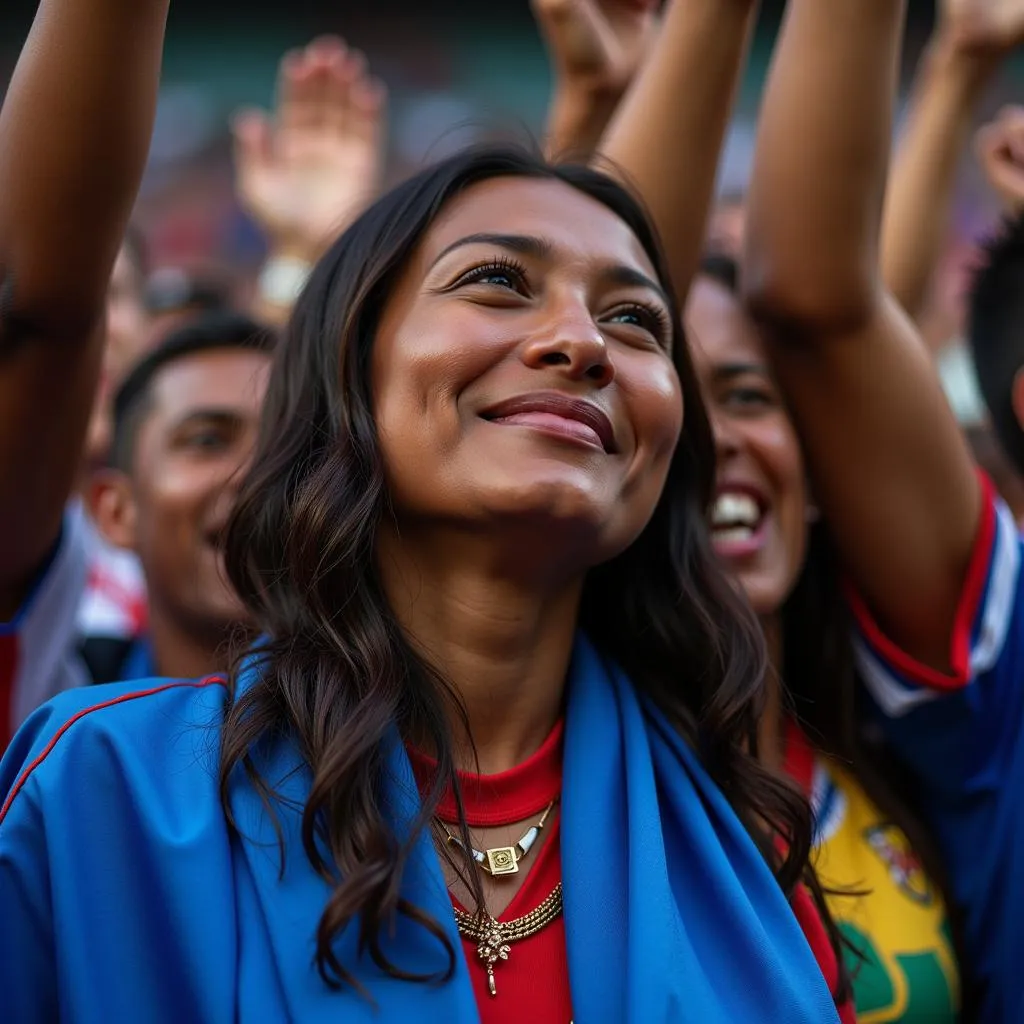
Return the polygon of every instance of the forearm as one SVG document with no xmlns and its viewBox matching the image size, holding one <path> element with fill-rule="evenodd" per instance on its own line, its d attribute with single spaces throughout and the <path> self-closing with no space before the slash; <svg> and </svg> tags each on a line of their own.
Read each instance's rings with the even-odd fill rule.
<svg viewBox="0 0 1024 1024">
<path fill-rule="evenodd" d="M 548 158 L 556 161 L 564 159 L 586 161 L 596 151 L 621 98 L 621 94 L 575 88 L 565 83 L 556 83 L 555 91 L 549 108 L 545 133 L 545 153 Z"/>
<path fill-rule="evenodd" d="M 958 161 L 969 140 L 972 112 L 999 62 L 997 56 L 962 50 L 940 33 L 935 37 L 922 58 L 916 76 L 905 127 L 890 170 L 882 225 L 881 266 L 883 283 L 913 319 L 919 319 L 948 228 Z"/>
<path fill-rule="evenodd" d="M 168 0 L 43 0 L 17 65 L 0 116 L 0 270 L 7 283 L 7 309 L 36 333 L 84 330 L 101 315 L 109 277 L 142 175 L 152 128 Z"/>
<path fill-rule="evenodd" d="M 753 311 L 763 317 L 813 329 L 809 333 L 819 338 L 833 326 L 845 331 L 867 321 L 877 310 L 883 297 L 877 271 L 879 231 L 888 159 L 905 0 L 790 0 L 767 86 L 760 121 L 751 189 L 745 267 L 745 284 Z"/>
<path fill-rule="evenodd" d="M 655 49 L 619 108 L 599 149 L 643 198 L 662 236 L 679 301 L 683 303 L 699 260 L 722 144 L 732 108 L 757 5 L 755 0 L 674 0 L 667 12 Z"/>
</svg>

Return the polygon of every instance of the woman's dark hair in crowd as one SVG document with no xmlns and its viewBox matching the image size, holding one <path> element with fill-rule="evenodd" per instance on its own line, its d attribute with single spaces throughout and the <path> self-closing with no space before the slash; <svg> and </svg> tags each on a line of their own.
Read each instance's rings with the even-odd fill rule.
<svg viewBox="0 0 1024 1024">
<path fill-rule="evenodd" d="M 912 803 L 906 772 L 864 728 L 866 717 L 857 705 L 862 689 L 859 685 L 853 645 L 854 624 L 843 591 L 843 576 L 837 552 L 826 523 L 820 520 L 810 524 L 804 566 L 782 610 L 782 665 L 774 667 L 782 684 L 785 704 L 817 748 L 851 770 L 866 793 L 887 818 L 903 830 L 931 880 L 944 895 L 960 964 L 965 964 L 959 923 L 951 902 L 944 866 L 928 830 L 911 809 Z M 740 268 L 733 256 L 711 251 L 702 258 L 699 273 L 716 281 L 735 295 L 739 292 Z M 965 990 L 963 1004 L 966 1009 L 969 1003 Z"/>
<path fill-rule="evenodd" d="M 242 658 L 233 673 L 234 696 L 222 734 L 221 793 L 227 815 L 236 773 L 256 787 L 273 812 L 273 783 L 260 772 L 261 752 L 282 738 L 295 743 L 310 767 L 313 781 L 301 818 L 304 853 L 333 889 L 318 928 L 316 961 L 328 985 L 352 980 L 332 949 L 332 939 L 358 915 L 361 946 L 392 976 L 427 981 L 449 976 L 457 955 L 437 924 L 399 894 L 400 877 L 416 836 L 429 827 L 439 798 L 449 785 L 459 797 L 448 711 L 466 722 L 443 671 L 414 650 L 391 610 L 375 562 L 375 530 L 389 510 L 388 487 L 376 434 L 369 378 L 370 355 L 378 325 L 399 276 L 444 205 L 478 181 L 510 176 L 560 181 L 602 203 L 631 227 L 667 288 L 670 277 L 651 228 L 636 201 L 612 179 L 584 166 L 550 166 L 533 154 L 513 148 L 489 147 L 462 153 L 418 174 L 382 198 L 348 229 L 315 268 L 275 358 L 254 462 L 240 493 L 226 543 L 229 578 L 268 639 L 258 654 L 259 676 L 251 685 L 238 689 Z M 719 569 L 708 540 L 706 512 L 714 484 L 714 442 L 678 316 L 673 315 L 673 351 L 685 402 L 684 428 L 658 508 L 640 538 L 618 557 L 588 573 L 579 623 L 604 657 L 614 660 L 693 745 L 771 865 L 787 895 L 806 873 L 811 841 L 810 809 L 801 796 L 761 768 L 755 755 L 766 659 L 759 623 Z M 426 743 L 439 767 L 410 834 L 396 837 L 382 806 L 387 751 L 397 736 Z M 410 976 L 386 956 L 378 935 L 397 912 L 418 921 L 438 939 L 448 966 L 429 976 Z M 462 874 L 482 907 L 479 878 Z M 780 854 L 770 830 L 783 839 Z"/>
<path fill-rule="evenodd" d="M 1024 366 L 1024 212 L 1007 220 L 998 234 L 985 245 L 982 265 L 975 279 L 969 301 L 967 335 L 973 358 L 977 380 L 999 442 L 1019 473 L 1024 474 L 1024 431 L 1014 409 L 1013 388 L 1016 375 Z"/>
</svg>

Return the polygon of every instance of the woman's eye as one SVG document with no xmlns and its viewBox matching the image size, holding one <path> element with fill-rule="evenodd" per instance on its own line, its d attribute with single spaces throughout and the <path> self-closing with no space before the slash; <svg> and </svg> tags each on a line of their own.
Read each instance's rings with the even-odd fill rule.
<svg viewBox="0 0 1024 1024">
<path fill-rule="evenodd" d="M 516 282 L 512 275 L 505 271 L 488 271 L 477 275 L 474 280 L 479 283 L 491 284 L 509 288 L 513 288 Z"/>
<path fill-rule="evenodd" d="M 515 291 L 525 291 L 526 269 L 512 260 L 501 259 L 473 268 L 461 276 L 456 282 L 456 286 L 471 284 L 483 284 Z"/>
<path fill-rule="evenodd" d="M 215 451 L 226 447 L 227 440 L 221 432 L 213 431 L 199 431 L 186 436 L 182 440 L 182 446 L 187 449 L 203 451 Z"/>
<path fill-rule="evenodd" d="M 642 329 L 652 335 L 660 344 L 667 345 L 669 333 L 668 317 L 660 310 L 641 305 L 629 305 L 613 311 L 605 318 L 606 322 L 624 324 Z"/>
<path fill-rule="evenodd" d="M 728 404 L 749 408 L 770 406 L 773 402 L 772 396 L 763 390 L 754 388 L 737 388 L 727 392 L 726 399 Z"/>
</svg>

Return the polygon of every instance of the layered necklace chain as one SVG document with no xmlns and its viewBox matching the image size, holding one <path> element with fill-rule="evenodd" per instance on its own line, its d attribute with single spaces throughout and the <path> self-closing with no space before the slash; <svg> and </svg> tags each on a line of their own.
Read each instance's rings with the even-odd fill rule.
<svg viewBox="0 0 1024 1024">
<path fill-rule="evenodd" d="M 511 944 L 533 936 L 559 917 L 563 911 L 562 886 L 560 882 L 536 909 L 527 914 L 509 921 L 501 922 L 485 911 L 474 916 L 456 907 L 454 911 L 457 927 L 463 937 L 477 943 L 477 953 L 486 968 L 490 995 L 497 996 L 497 990 L 494 972 L 496 964 L 509 959 Z M 556 797 L 547 807 L 538 822 L 530 827 L 514 845 L 492 848 L 482 851 L 469 847 L 438 818 L 448 843 L 455 846 L 472 860 L 479 869 L 495 878 L 518 873 L 520 862 L 527 856 L 539 837 L 556 802 Z"/>
<path fill-rule="evenodd" d="M 447 842 L 470 854 L 475 864 L 482 870 L 493 877 L 497 877 L 517 873 L 519 869 L 519 862 L 526 857 L 538 838 L 557 799 L 556 797 L 546 808 L 539 822 L 527 829 L 521 838 L 512 846 L 497 847 L 481 851 L 471 847 L 467 850 L 461 839 L 455 835 L 441 819 L 437 819 L 445 833 Z"/>
<path fill-rule="evenodd" d="M 492 997 L 497 995 L 494 968 L 501 961 L 507 961 L 510 954 L 510 944 L 530 937 L 558 918 L 562 911 L 562 884 L 558 883 L 552 893 L 532 912 L 507 922 L 498 922 L 490 915 L 474 916 L 454 907 L 455 917 L 459 932 L 469 940 L 477 942 L 477 952 L 487 971 L 489 991 Z"/>
</svg>

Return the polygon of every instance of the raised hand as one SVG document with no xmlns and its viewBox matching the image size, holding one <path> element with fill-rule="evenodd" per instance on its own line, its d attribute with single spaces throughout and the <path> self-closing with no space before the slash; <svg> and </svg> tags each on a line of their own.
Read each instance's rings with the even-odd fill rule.
<svg viewBox="0 0 1024 1024">
<path fill-rule="evenodd" d="M 555 81 L 555 91 L 549 116 L 548 133 L 548 152 L 554 155 L 570 152 L 578 158 L 588 156 L 596 145 L 619 101 L 643 63 L 657 33 L 659 0 L 531 0 L 531 5 L 550 55 Z"/>
<path fill-rule="evenodd" d="M 329 242 L 353 220 L 375 196 L 381 184 L 385 127 L 386 88 L 369 74 L 364 55 L 348 48 L 339 38 L 321 37 L 302 50 L 287 53 L 279 70 L 277 108 L 272 116 L 260 110 L 245 110 L 236 117 L 233 125 L 238 196 L 244 207 L 266 232 L 272 252 L 313 262 Z"/>
<path fill-rule="evenodd" d="M 980 128 L 974 140 L 978 157 L 990 185 L 1011 213 L 1018 213 L 1024 210 L 1024 106 L 1009 106 L 1002 109 L 994 122 Z"/>
<path fill-rule="evenodd" d="M 621 96 L 636 73 L 653 40 L 657 23 L 657 0 L 532 0 L 531 5 L 550 52 L 554 71 L 559 78 L 600 93 Z"/>
<path fill-rule="evenodd" d="M 954 44 L 962 49 L 980 52 L 1003 53 L 1024 42 L 1024 0 L 943 0 L 940 10 L 940 26 Z"/>
</svg>

